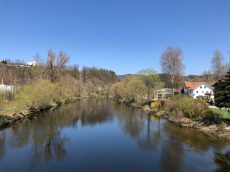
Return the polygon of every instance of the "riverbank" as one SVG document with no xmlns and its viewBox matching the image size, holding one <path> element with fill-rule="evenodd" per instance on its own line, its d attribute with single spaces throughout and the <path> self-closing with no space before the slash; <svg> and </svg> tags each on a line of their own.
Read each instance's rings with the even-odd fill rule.
<svg viewBox="0 0 230 172">
<path fill-rule="evenodd" d="M 157 103 L 147 103 L 141 106 L 141 105 L 134 103 L 131 104 L 118 101 L 117 102 L 126 104 L 128 106 L 139 109 L 148 113 L 153 114 L 160 118 L 164 118 L 173 123 L 181 127 L 192 128 L 198 130 L 211 137 L 218 137 L 226 140 L 230 143 L 230 125 L 229 120 L 224 120 L 216 116 L 215 111 L 212 114 L 212 110 L 206 105 L 202 102 L 198 100 L 193 100 L 189 98 L 184 98 L 178 97 L 173 100 L 169 100 L 165 102 Z"/>
<path fill-rule="evenodd" d="M 203 121 L 195 121 L 186 117 L 183 117 L 185 116 L 180 114 L 182 113 L 172 115 L 172 113 L 167 110 L 164 109 L 162 110 L 151 109 L 150 106 L 146 105 L 140 107 L 140 109 L 146 112 L 150 113 L 154 113 L 157 117 L 166 119 L 171 122 L 181 127 L 192 128 L 198 130 L 211 137 L 218 137 L 222 139 L 224 139 L 228 142 L 230 142 L 230 125 L 222 122 L 218 124 L 212 123 L 206 123 Z"/>
<path fill-rule="evenodd" d="M 57 103 L 51 103 L 44 106 L 38 106 L 34 108 L 21 108 L 20 110 L 16 109 L 8 109 L 7 112 L 3 111 L 1 111 L 0 118 L 0 129 L 3 129 L 11 126 L 18 122 L 19 122 L 23 120 L 28 119 L 30 120 L 37 117 L 39 114 L 39 112 L 50 110 L 52 110 L 64 104 L 75 101 L 81 99 L 78 97 L 70 99 Z"/>
<path fill-rule="evenodd" d="M 213 124 L 207 124 L 204 122 L 198 121 L 194 121 L 188 118 L 182 117 L 176 117 L 169 114 L 171 113 L 163 110 L 156 113 L 156 115 L 157 117 L 164 118 L 173 123 L 174 123 L 179 126 L 182 127 L 192 128 L 197 129 L 212 137 L 215 136 L 225 139 L 229 142 L 230 142 L 230 126 L 226 124 L 217 124 L 211 123 Z"/>
<path fill-rule="evenodd" d="M 72 103 L 78 101 L 82 99 L 89 98 L 103 98 L 106 96 L 93 96 L 95 97 L 90 96 L 90 97 L 85 96 L 83 97 L 74 97 L 70 99 L 64 100 L 60 102 L 56 103 L 51 103 L 44 106 L 38 106 L 34 108 L 22 108 L 19 110 L 15 109 L 17 110 L 12 109 L 7 111 L 8 112 L 0 111 L 0 130 L 10 127 L 14 125 L 19 122 L 21 122 L 25 120 L 31 120 L 37 118 L 40 114 L 41 112 L 46 111 L 53 110 L 63 105 L 68 103 Z"/>
</svg>

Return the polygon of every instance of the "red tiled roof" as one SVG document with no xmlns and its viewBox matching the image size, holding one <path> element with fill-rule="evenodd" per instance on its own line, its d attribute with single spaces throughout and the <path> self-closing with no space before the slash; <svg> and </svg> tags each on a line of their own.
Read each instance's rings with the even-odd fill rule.
<svg viewBox="0 0 230 172">
<path fill-rule="evenodd" d="M 195 89 L 201 85 L 205 83 L 206 82 L 191 82 L 185 81 L 184 83 L 186 87 L 190 90 L 194 90 Z"/>
</svg>

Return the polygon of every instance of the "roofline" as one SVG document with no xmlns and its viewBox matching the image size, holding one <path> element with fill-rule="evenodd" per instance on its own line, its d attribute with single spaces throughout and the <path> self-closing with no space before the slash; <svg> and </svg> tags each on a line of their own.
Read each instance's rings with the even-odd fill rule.
<svg viewBox="0 0 230 172">
<path fill-rule="evenodd" d="M 188 89 L 190 90 L 194 90 L 198 88 L 199 87 L 201 86 L 199 85 L 205 84 L 209 86 L 213 89 L 213 87 L 209 84 L 206 82 L 202 82 L 202 83 L 198 85 L 193 89 Z M 186 82 L 190 82 L 188 81 L 183 81 Z M 189 88 L 189 87 L 188 86 L 188 88 Z"/>
</svg>

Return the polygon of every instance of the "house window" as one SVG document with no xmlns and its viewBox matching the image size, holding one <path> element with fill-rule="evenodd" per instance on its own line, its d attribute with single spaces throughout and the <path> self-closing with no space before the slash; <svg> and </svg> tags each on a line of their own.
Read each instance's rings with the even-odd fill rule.
<svg viewBox="0 0 230 172">
<path fill-rule="evenodd" d="M 198 93 L 198 91 L 195 92 Z"/>
<path fill-rule="evenodd" d="M 204 93 L 204 91 L 201 92 Z"/>
<path fill-rule="evenodd" d="M 204 88 L 206 89 L 208 87 L 205 86 Z"/>
<path fill-rule="evenodd" d="M 202 89 L 202 86 L 199 87 Z"/>
</svg>

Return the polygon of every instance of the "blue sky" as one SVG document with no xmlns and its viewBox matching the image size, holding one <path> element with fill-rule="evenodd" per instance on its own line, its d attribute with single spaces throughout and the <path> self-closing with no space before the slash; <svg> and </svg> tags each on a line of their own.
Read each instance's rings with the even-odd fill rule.
<svg viewBox="0 0 230 172">
<path fill-rule="evenodd" d="M 79 64 L 80 67 L 85 66 L 94 66 L 113 70 L 118 74 L 136 73 L 138 70 L 146 68 L 154 68 L 160 72 L 161 68 L 159 62 L 162 52 L 169 46 L 179 47 L 183 49 L 184 55 L 184 61 L 186 68 L 185 74 L 199 74 L 210 68 L 210 62 L 215 49 L 220 49 L 227 60 L 230 56 L 230 0 L 224 0 L 132 0 L 0 0 L 0 59 L 8 58 L 13 59 L 21 59 L 26 62 L 31 61 L 36 53 L 45 59 L 48 49 L 51 48 L 56 51 L 62 50 L 68 53 L 71 57 L 70 64 Z"/>
</svg>

